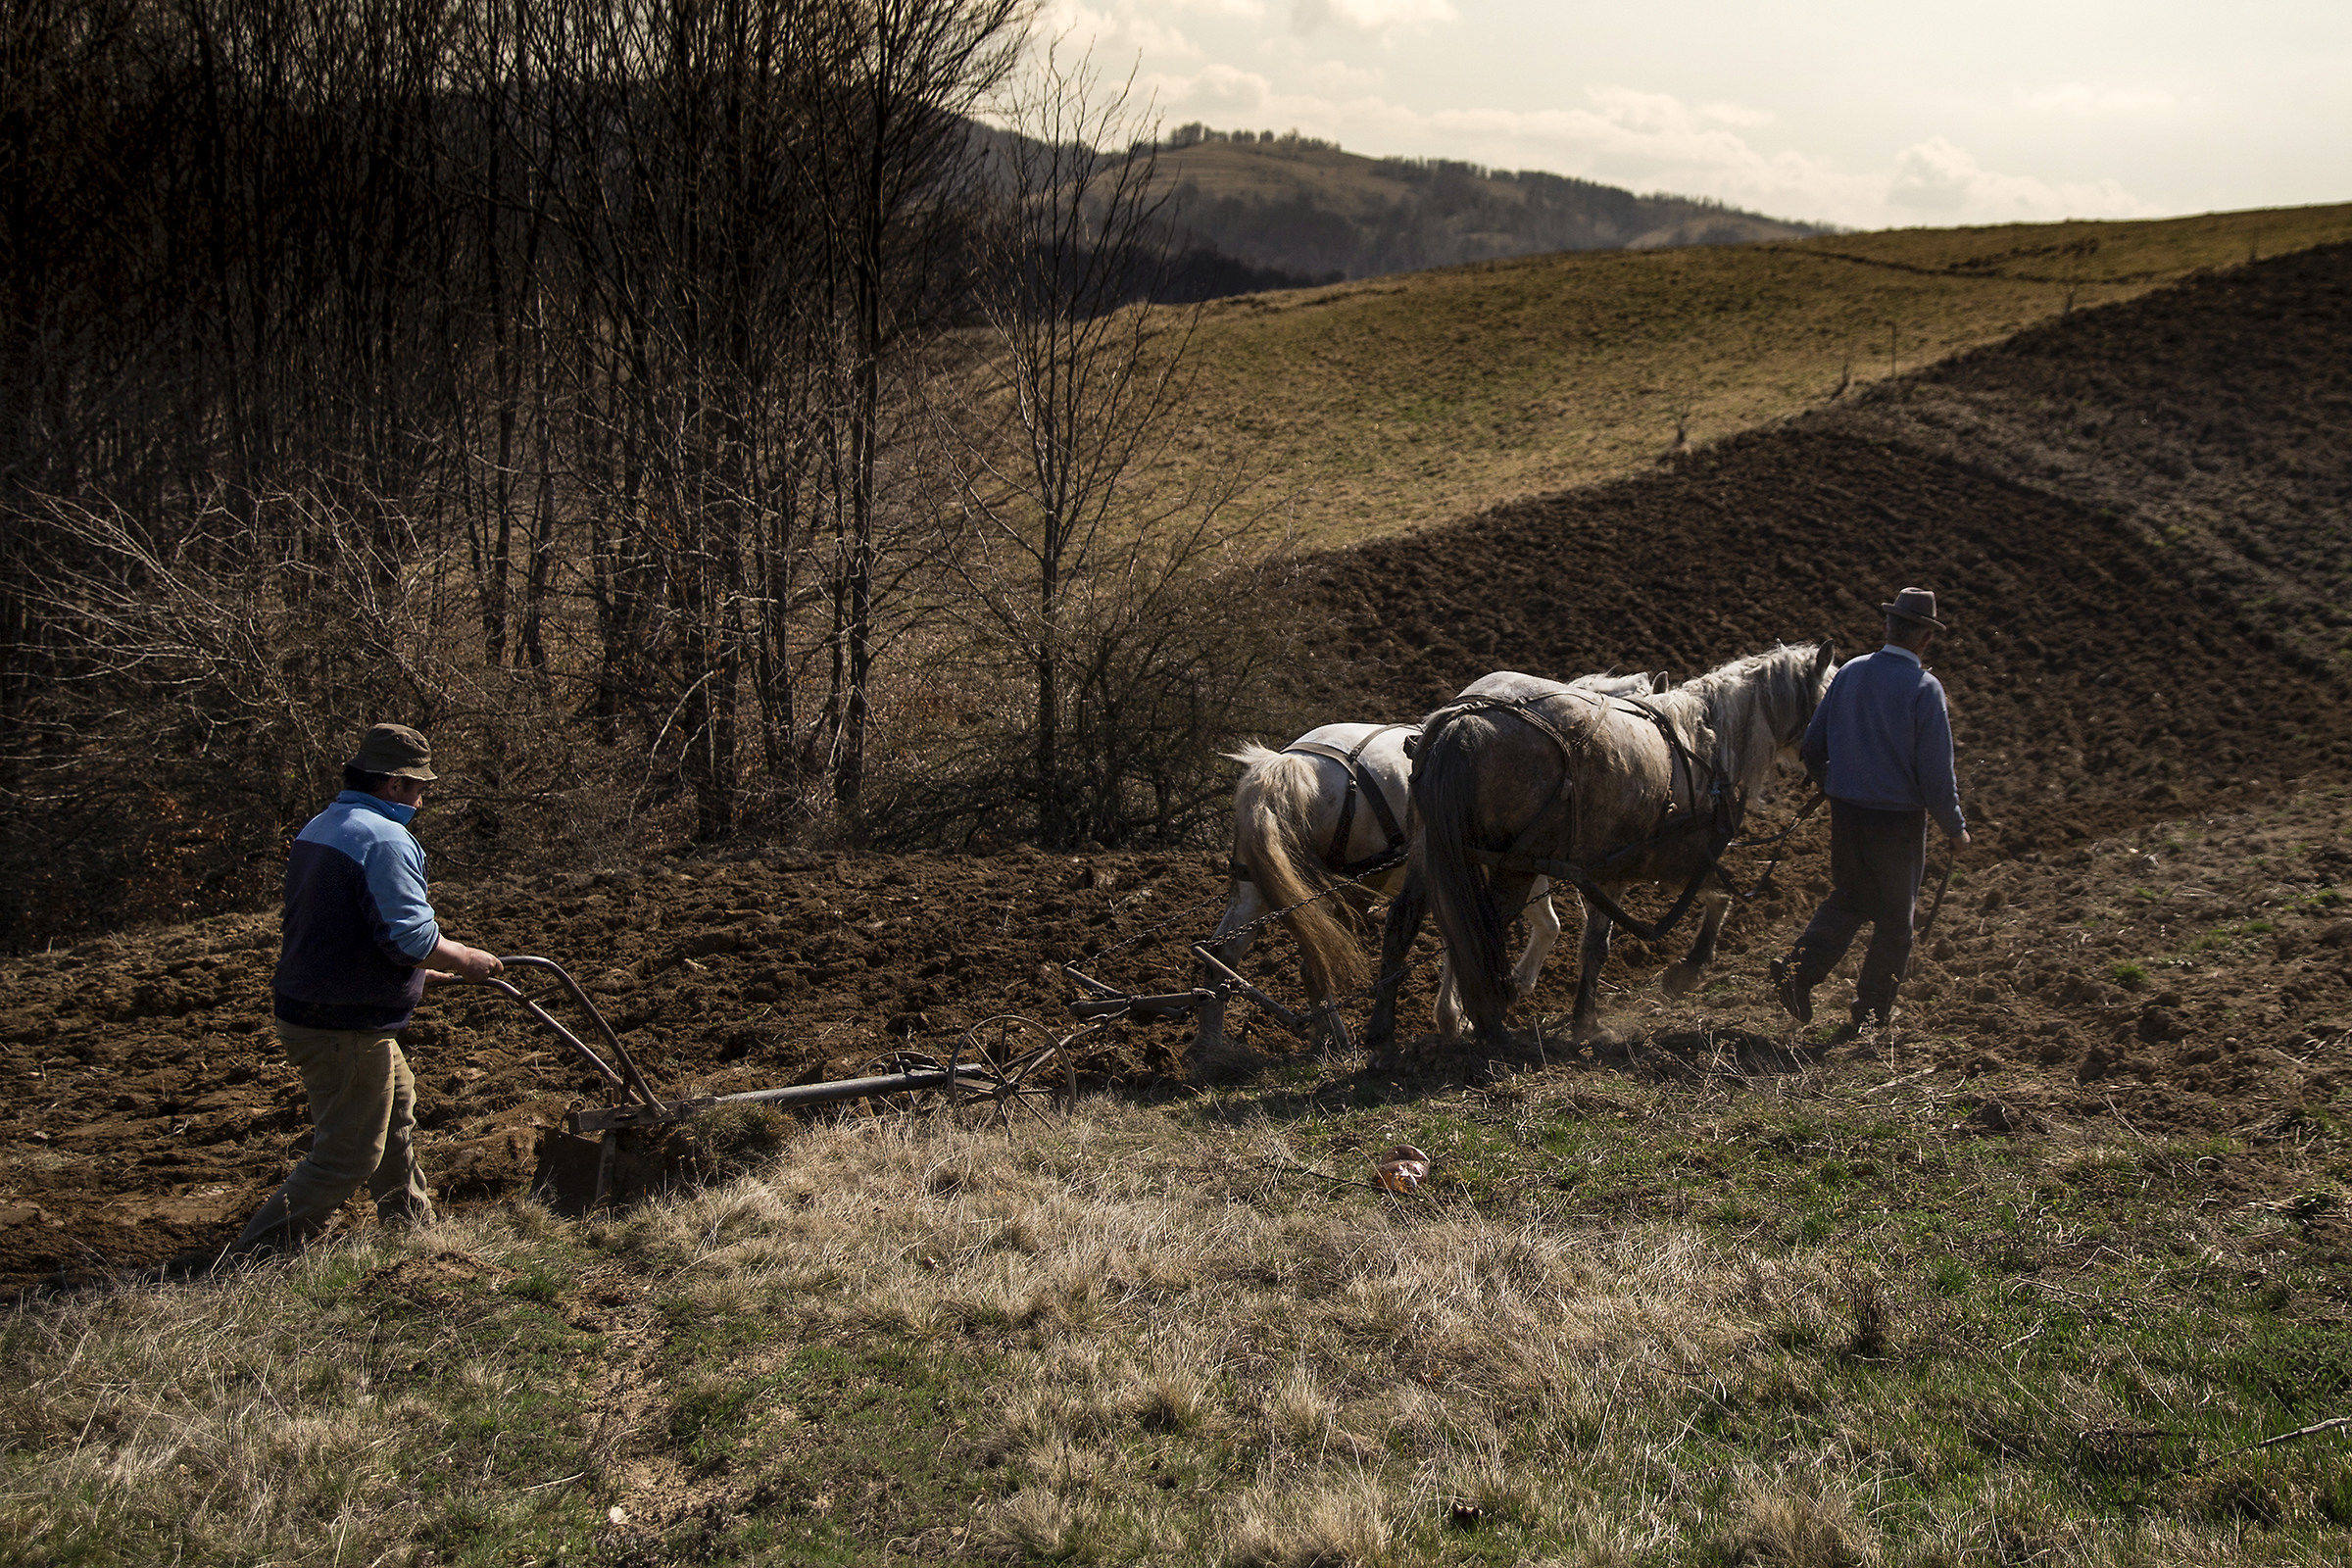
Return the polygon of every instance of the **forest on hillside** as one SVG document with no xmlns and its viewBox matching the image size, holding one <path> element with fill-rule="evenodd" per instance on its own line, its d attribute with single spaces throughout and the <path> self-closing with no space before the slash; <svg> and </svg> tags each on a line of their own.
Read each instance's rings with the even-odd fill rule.
<svg viewBox="0 0 2352 1568">
<path fill-rule="evenodd" d="M 1180 397 L 1185 316 L 1117 311 L 1176 277 L 1151 163 L 1087 151 L 1131 144 L 1123 105 L 1084 72 L 1024 67 L 1028 14 L 1015 0 L 43 0 L 7 10 L 0 218 L 0 946 L 260 896 L 364 724 L 397 718 L 427 728 L 446 761 L 435 854 L 460 865 L 591 858 L 634 841 L 717 841 L 751 830 L 866 839 L 968 834 L 985 817 L 1058 843 L 1179 833 L 1214 792 L 1195 776 L 1259 678 L 1251 640 L 1163 605 L 1219 572 L 1260 570 L 1229 493 L 1133 496 L 1125 482 Z M 993 142 L 970 133 L 982 107 L 1024 134 Z"/>
<path fill-rule="evenodd" d="M 1830 232 L 1826 226 L 1765 218 L 1702 198 L 1634 192 L 1602 183 L 1537 171 L 1506 172 L 1453 159 L 1361 158 L 1324 140 L 1271 132 L 1220 131 L 1193 122 L 1179 127 L 1165 141 L 1176 186 L 1173 206 L 1186 232 L 1198 245 L 1309 280 L 1329 281 L 1559 251 L 1745 242 Z M 1184 159 L 1192 149 L 1214 149 L 1220 160 L 1213 168 Z"/>
</svg>

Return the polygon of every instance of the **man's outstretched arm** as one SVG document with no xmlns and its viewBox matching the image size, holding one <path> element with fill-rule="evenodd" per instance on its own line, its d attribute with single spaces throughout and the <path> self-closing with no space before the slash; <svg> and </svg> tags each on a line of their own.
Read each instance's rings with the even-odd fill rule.
<svg viewBox="0 0 2352 1568">
<path fill-rule="evenodd" d="M 498 975 L 504 966 L 497 956 L 483 950 L 458 943 L 443 935 L 438 938 L 435 946 L 417 965 L 427 970 L 427 983 L 442 978 L 457 978 L 471 981 L 481 981 Z"/>
</svg>

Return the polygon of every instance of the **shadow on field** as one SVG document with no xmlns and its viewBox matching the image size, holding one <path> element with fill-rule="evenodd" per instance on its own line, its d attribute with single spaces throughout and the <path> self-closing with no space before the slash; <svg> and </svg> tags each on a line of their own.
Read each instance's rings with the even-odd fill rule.
<svg viewBox="0 0 2352 1568">
<path fill-rule="evenodd" d="M 1404 1104 L 1460 1088 L 1493 1089 L 1529 1072 L 1602 1072 L 1651 1083 L 1692 1085 L 1708 1081 L 1744 1083 L 1805 1074 L 1825 1063 L 1830 1047 L 1812 1034 L 1779 1037 L 1735 1027 L 1610 1031 L 1577 1044 L 1549 1027 L 1509 1030 L 1503 1051 L 1484 1053 L 1447 1045 L 1433 1034 L 1408 1042 L 1396 1064 L 1376 1065 L 1359 1061 L 1324 1061 L 1309 1080 L 1278 1081 L 1281 1071 L 1215 1086 L 1249 1090 L 1252 1108 L 1275 1121 L 1325 1113 L 1340 1105 Z"/>
</svg>

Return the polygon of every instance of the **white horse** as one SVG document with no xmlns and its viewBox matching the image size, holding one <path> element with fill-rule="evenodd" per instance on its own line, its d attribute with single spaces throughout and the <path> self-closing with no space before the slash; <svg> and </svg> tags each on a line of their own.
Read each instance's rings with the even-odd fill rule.
<svg viewBox="0 0 2352 1568">
<path fill-rule="evenodd" d="M 1236 791 L 1235 833 L 1229 905 L 1209 944 L 1221 963 L 1236 966 L 1255 936 L 1256 922 L 1273 909 L 1299 946 L 1303 983 L 1335 1051 L 1349 1045 L 1337 998 L 1364 987 L 1371 978 L 1362 944 L 1333 904 L 1346 900 L 1350 917 L 1360 917 L 1374 898 L 1392 895 L 1404 877 L 1404 853 L 1410 834 L 1411 757 L 1405 748 L 1419 726 L 1350 722 L 1318 726 L 1278 752 L 1251 743 L 1228 756 L 1246 766 Z M 1513 974 L 1519 996 L 1532 990 L 1561 925 L 1541 878 L 1527 894 L 1528 946 Z M 1665 674 L 1585 676 L 1567 688 L 1603 695 L 1650 694 L 1668 689 Z M 1197 1064 L 1210 1061 L 1223 1049 L 1224 997 L 1218 993 L 1202 1003 L 1192 1056 Z M 1448 1039 L 1457 1035 L 1466 1018 L 1448 973 L 1441 977 L 1436 1020 Z M 1493 682 L 1536 680 L 1505 672 L 1486 677 L 1468 689 L 1479 692 Z M 1316 898 L 1336 880 L 1361 874 L 1355 887 Z"/>
<path fill-rule="evenodd" d="M 1396 975 L 1427 908 L 1436 915 L 1462 1004 L 1484 1044 L 1499 1045 L 1504 1011 L 1514 998 L 1502 969 L 1505 916 L 1547 880 L 1566 880 L 1585 897 L 1583 952 L 1572 1025 L 1579 1038 L 1590 1031 L 1613 923 L 1624 923 L 1653 941 L 1695 900 L 1704 909 L 1692 952 L 1662 978 L 1671 996 L 1693 988 L 1710 957 L 1731 898 L 1706 884 L 1747 803 L 1770 779 L 1776 760 L 1791 756 L 1836 668 L 1833 650 L 1825 643 L 1781 647 L 1732 662 L 1654 698 L 1634 701 L 1528 677 L 1493 677 L 1428 717 L 1411 789 L 1419 835 L 1384 930 L 1381 979 L 1366 1036 L 1375 1056 L 1394 1051 Z M 1631 918 L 1617 903 L 1625 887 L 1658 881 L 1683 889 L 1668 916 L 1645 925 Z"/>
</svg>

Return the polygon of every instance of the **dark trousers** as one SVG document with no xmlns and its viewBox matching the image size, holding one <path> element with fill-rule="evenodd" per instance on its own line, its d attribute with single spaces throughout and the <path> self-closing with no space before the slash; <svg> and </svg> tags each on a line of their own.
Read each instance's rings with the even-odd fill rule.
<svg viewBox="0 0 2352 1568">
<path fill-rule="evenodd" d="M 1889 1017 L 1897 990 L 1906 972 L 1912 945 L 1914 909 L 1925 867 L 1925 811 L 1874 809 L 1831 800 L 1832 896 L 1817 909 L 1790 956 L 1797 984 L 1808 988 L 1820 984 L 1849 949 L 1864 922 L 1874 927 L 1856 985 L 1854 1016 Z"/>
</svg>

